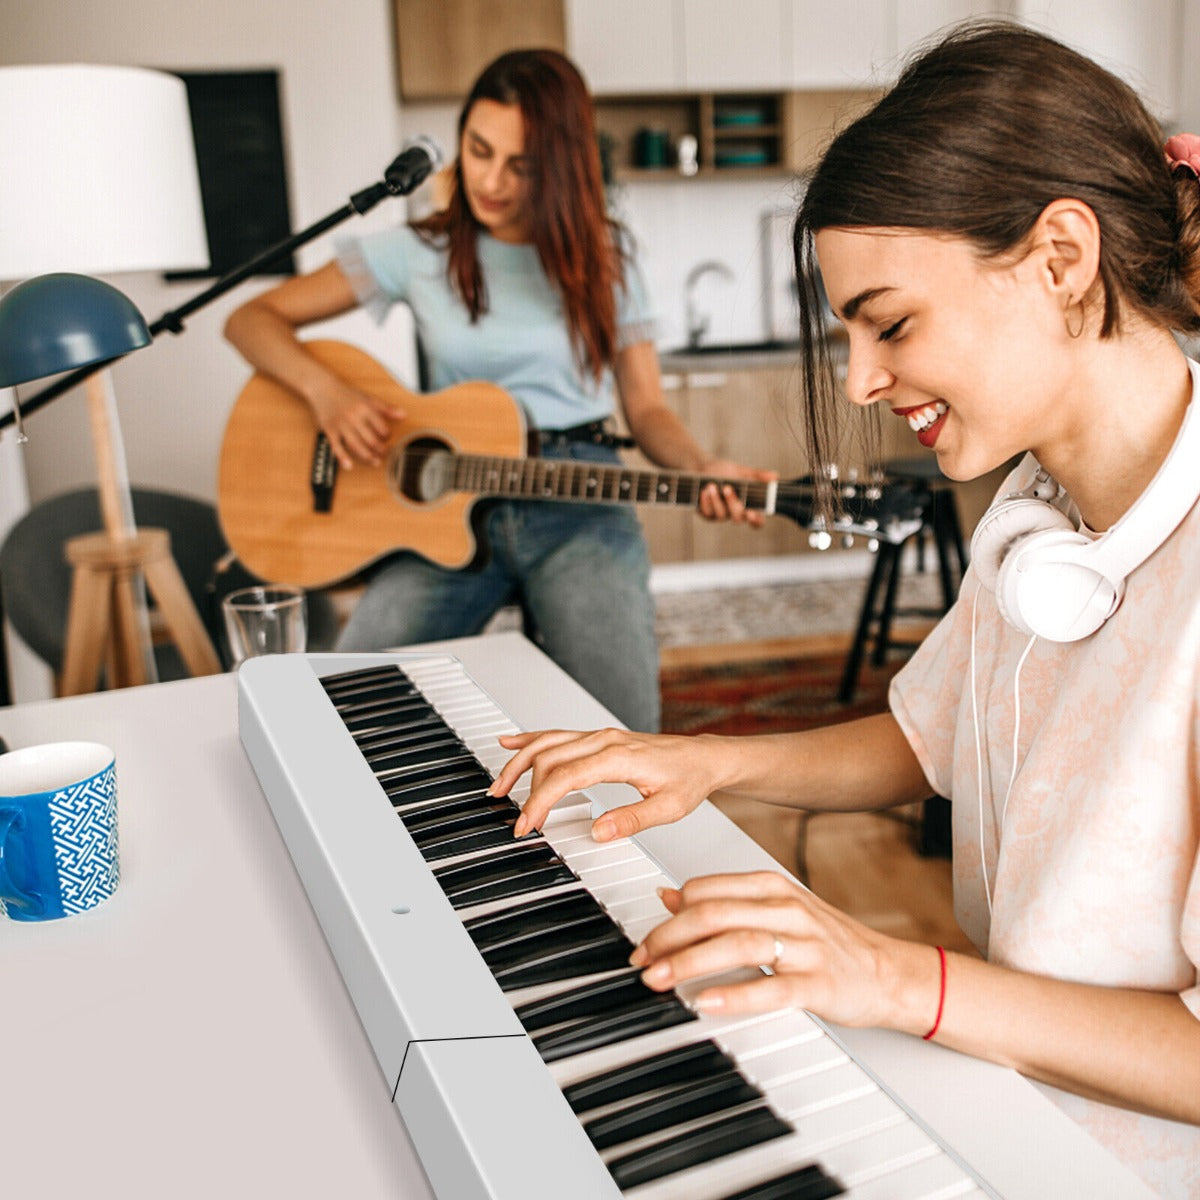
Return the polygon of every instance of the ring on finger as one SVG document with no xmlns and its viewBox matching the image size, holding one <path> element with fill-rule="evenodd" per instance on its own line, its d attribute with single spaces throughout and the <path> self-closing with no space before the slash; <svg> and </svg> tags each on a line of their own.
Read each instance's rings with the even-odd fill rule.
<svg viewBox="0 0 1200 1200">
<path fill-rule="evenodd" d="M 774 955 L 769 965 L 772 970 L 778 970 L 783 958 L 785 948 L 782 939 L 776 935 L 773 940 Z"/>
</svg>

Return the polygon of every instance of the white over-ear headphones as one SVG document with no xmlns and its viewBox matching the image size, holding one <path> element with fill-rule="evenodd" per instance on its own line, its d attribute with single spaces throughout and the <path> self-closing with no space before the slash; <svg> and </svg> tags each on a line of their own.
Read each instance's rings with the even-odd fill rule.
<svg viewBox="0 0 1200 1200">
<path fill-rule="evenodd" d="M 1162 545 L 1200 498 L 1200 404 L 1200 366 L 1189 360 L 1194 393 L 1173 448 L 1145 491 L 1123 517 L 1104 534 L 1095 540 L 1080 531 L 1077 511 L 1062 487 L 1028 454 L 1013 475 L 1024 483 L 993 503 L 979 523 L 972 538 L 972 558 L 979 580 L 994 593 L 1002 616 L 1020 632 L 1055 642 L 1071 642 L 1091 636 L 1117 609 L 1123 596 L 1126 577 Z"/>
</svg>

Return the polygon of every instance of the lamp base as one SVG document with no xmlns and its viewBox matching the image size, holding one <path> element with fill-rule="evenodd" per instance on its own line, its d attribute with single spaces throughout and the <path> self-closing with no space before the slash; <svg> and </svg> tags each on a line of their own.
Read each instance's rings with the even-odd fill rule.
<svg viewBox="0 0 1200 1200">
<path fill-rule="evenodd" d="M 95 690 L 102 664 L 107 660 L 109 686 L 120 687 L 147 683 L 147 648 L 143 624 L 138 620 L 136 587 L 139 576 L 143 578 L 159 609 L 162 620 L 192 676 L 219 673 L 222 667 L 170 550 L 170 536 L 165 529 L 146 528 L 124 538 L 105 532 L 79 536 L 66 541 L 65 554 L 74 569 L 60 694 L 74 695 Z"/>
</svg>

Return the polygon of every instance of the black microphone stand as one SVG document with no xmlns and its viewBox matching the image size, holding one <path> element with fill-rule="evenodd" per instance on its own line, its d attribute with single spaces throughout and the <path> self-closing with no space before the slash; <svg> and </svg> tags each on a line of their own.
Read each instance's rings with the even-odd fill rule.
<svg viewBox="0 0 1200 1200">
<path fill-rule="evenodd" d="M 346 204 L 307 228 L 268 247 L 220 278 L 212 285 L 182 305 L 163 314 L 147 328 L 152 338 L 165 331 L 177 334 L 183 333 L 185 319 L 244 280 L 352 216 L 364 214 L 385 198 L 410 194 L 430 172 L 414 172 L 403 178 L 396 178 L 390 169 L 387 178 L 352 195 Z M 0 430 L 40 408 L 81 383 L 109 363 L 99 362 L 68 373 L 0 417 Z"/>
<path fill-rule="evenodd" d="M 220 278 L 212 285 L 176 309 L 167 311 L 147 327 L 152 339 L 165 330 L 177 335 L 183 332 L 185 319 L 247 278 L 352 216 L 364 214 L 388 196 L 408 195 L 420 185 L 436 164 L 431 160 L 427 168 L 397 173 L 394 162 L 382 180 L 352 195 L 346 204 L 307 228 L 268 247 Z M 19 405 L 15 398 L 13 410 L 0 417 L 0 431 L 82 383 L 110 363 L 98 362 L 66 374 Z M 0 629 L 0 707 L 12 703 L 6 645 Z M 0 601 L 0 624 L 3 620 L 3 607 Z"/>
</svg>

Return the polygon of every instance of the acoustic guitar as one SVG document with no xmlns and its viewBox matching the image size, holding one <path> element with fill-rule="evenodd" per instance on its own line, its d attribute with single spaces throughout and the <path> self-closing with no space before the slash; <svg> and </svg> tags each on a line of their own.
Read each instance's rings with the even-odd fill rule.
<svg viewBox="0 0 1200 1200">
<path fill-rule="evenodd" d="M 382 464 L 341 470 L 308 405 L 283 385 L 260 373 L 253 376 L 236 400 L 222 441 L 218 481 L 218 513 L 229 547 L 253 574 L 310 588 L 339 583 L 394 550 L 410 550 L 447 569 L 467 568 L 481 556 L 478 501 L 494 498 L 698 506 L 701 491 L 709 482 L 730 483 L 748 509 L 785 516 L 814 530 L 901 542 L 921 526 L 918 503 L 907 484 L 886 481 L 838 488 L 845 516 L 830 531 L 814 516 L 812 480 L 765 482 L 538 457 L 527 454 L 529 431 L 521 406 L 502 388 L 483 382 L 461 383 L 428 395 L 404 389 L 373 357 L 346 343 L 321 339 L 305 344 L 311 353 L 356 388 L 388 403 L 404 415 L 394 423 Z"/>
</svg>

